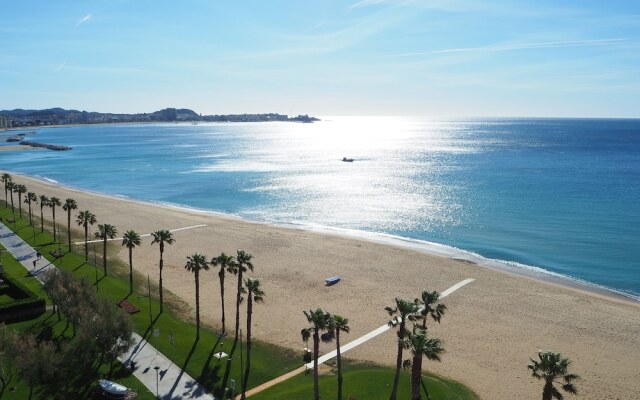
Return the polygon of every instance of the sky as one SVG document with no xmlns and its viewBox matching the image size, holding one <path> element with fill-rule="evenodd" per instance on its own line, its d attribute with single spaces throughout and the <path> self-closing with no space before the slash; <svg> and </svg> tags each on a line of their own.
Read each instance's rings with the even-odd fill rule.
<svg viewBox="0 0 640 400">
<path fill-rule="evenodd" d="M 207 0 L 2 0 L 0 31 L 0 109 L 60 107 L 90 111 L 125 113 L 150 112 L 167 107 L 188 108 L 203 114 L 280 112 L 284 114 L 337 115 L 405 115 L 429 117 L 640 117 L 640 1 L 548 0 L 345 0 L 269 0 L 221 1 Z"/>
</svg>

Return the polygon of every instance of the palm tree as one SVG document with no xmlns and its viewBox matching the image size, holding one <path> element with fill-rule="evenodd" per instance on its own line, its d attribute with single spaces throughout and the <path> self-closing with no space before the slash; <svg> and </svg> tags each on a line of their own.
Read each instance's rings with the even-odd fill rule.
<svg viewBox="0 0 640 400">
<path fill-rule="evenodd" d="M 134 292 L 133 291 L 133 278 L 132 257 L 132 252 L 135 247 L 141 245 L 141 240 L 140 235 L 136 232 L 132 230 L 127 230 L 123 236 L 122 246 L 126 246 L 129 250 L 130 279 L 130 293 Z"/>
<path fill-rule="evenodd" d="M 64 206 L 63 204 L 63 210 L 67 211 L 68 221 L 68 250 L 71 251 L 71 214 L 72 210 L 76 210 L 78 208 L 75 200 L 70 198 L 66 198 Z"/>
<path fill-rule="evenodd" d="M 342 386 L 343 382 L 342 369 L 341 357 L 340 340 L 340 332 L 349 333 L 350 329 L 348 323 L 348 319 L 343 317 L 339 315 L 334 314 L 331 321 L 333 330 L 335 334 L 337 356 L 336 358 L 337 362 L 338 378 L 338 400 L 342 400 Z"/>
<path fill-rule="evenodd" d="M 398 386 L 401 366 L 402 368 L 402 354 L 404 346 L 403 339 L 407 336 L 406 322 L 407 320 L 414 321 L 419 310 L 419 306 L 414 302 L 404 300 L 395 298 L 395 307 L 386 306 L 385 309 L 392 318 L 388 323 L 390 327 L 398 327 L 397 335 L 398 339 L 397 351 L 396 370 L 392 391 L 390 396 L 390 400 L 396 400 Z"/>
<path fill-rule="evenodd" d="M 313 338 L 313 357 L 314 367 L 313 371 L 314 385 L 314 400 L 319 400 L 318 367 L 319 345 L 321 339 L 323 342 L 330 341 L 333 337 L 332 324 L 331 322 L 332 318 L 331 314 L 319 308 L 315 310 L 303 311 L 303 312 L 310 326 L 301 330 L 301 335 L 303 340 L 306 341 L 311 337 Z M 325 332 L 324 335 L 320 333 Z"/>
<path fill-rule="evenodd" d="M 246 400 L 246 394 L 247 384 L 250 372 L 251 360 L 251 326 L 253 307 L 253 303 L 263 302 L 265 294 L 263 290 L 261 289 L 259 280 L 250 278 L 245 281 L 245 285 L 247 293 L 247 326 L 246 349 L 246 363 L 244 375 L 244 379 L 242 382 L 242 389 L 241 400 Z"/>
<path fill-rule="evenodd" d="M 8 196 L 7 191 L 8 193 L 8 187 L 7 185 L 9 181 L 12 181 L 12 177 L 10 174 L 6 173 L 2 173 L 1 177 L 0 178 L 1 182 L 4 184 L 5 194 L 5 208 L 9 207 L 8 206 Z"/>
<path fill-rule="evenodd" d="M 428 338 L 426 329 L 418 326 L 414 326 L 413 332 L 410 333 L 402 340 L 405 347 L 411 350 L 412 355 L 412 359 L 404 362 L 405 367 L 411 366 L 411 376 L 412 400 L 421 400 L 420 387 L 421 382 L 429 400 L 431 399 L 422 380 L 422 360 L 424 355 L 430 360 L 441 361 L 440 356 L 444 351 L 441 340 L 436 338 Z"/>
<path fill-rule="evenodd" d="M 13 181 L 9 180 L 5 185 L 6 190 L 8 190 L 10 194 L 12 210 L 12 212 L 15 220 L 14 198 L 13 195 L 13 191 L 16 185 Z"/>
<path fill-rule="evenodd" d="M 446 306 L 441 303 L 437 303 L 439 299 L 439 293 L 436 291 L 431 292 L 424 290 L 421 295 L 421 299 L 416 299 L 415 302 L 421 306 L 420 312 L 422 316 L 422 328 L 426 330 L 427 328 L 426 323 L 429 316 L 435 321 L 439 323 L 441 319 L 444 315 L 446 310 Z"/>
<path fill-rule="evenodd" d="M 196 315 L 196 326 L 197 324 L 196 340 L 199 340 L 200 322 L 199 289 L 199 274 L 201 270 L 209 270 L 209 265 L 207 262 L 207 257 L 199 253 L 195 253 L 194 255 L 187 257 L 187 262 L 184 268 L 195 274 L 194 275 L 195 279 L 195 283 Z"/>
<path fill-rule="evenodd" d="M 13 189 L 18 195 L 19 209 L 19 213 L 21 219 L 22 217 L 22 195 L 26 193 L 27 192 L 27 188 L 25 185 L 21 184 L 16 184 L 18 185 L 14 185 L 14 189 Z"/>
<path fill-rule="evenodd" d="M 85 239 L 85 262 L 89 261 L 88 260 L 88 225 L 92 225 L 97 222 L 95 215 L 88 210 L 84 211 L 81 211 L 77 216 L 76 224 L 84 227 Z M 41 196 L 41 200 L 42 198 L 44 196 Z"/>
<path fill-rule="evenodd" d="M 237 253 L 236 260 L 238 281 L 237 286 L 236 313 L 235 326 L 235 335 L 234 342 L 229 356 L 233 355 L 237 345 L 239 330 L 240 309 L 240 305 L 242 300 L 242 294 L 243 290 L 242 286 L 242 282 L 243 273 L 249 270 L 253 271 L 253 265 L 251 261 L 252 255 L 247 253 L 242 250 L 238 250 Z"/>
<path fill-rule="evenodd" d="M 28 205 L 29 216 L 29 220 L 30 226 L 33 226 L 32 215 L 32 203 L 37 203 L 37 199 L 38 199 L 37 195 L 33 192 L 28 192 L 25 198 L 25 203 L 29 204 Z"/>
<path fill-rule="evenodd" d="M 175 240 L 174 239 L 171 232 L 168 230 L 159 230 L 152 233 L 153 238 L 152 245 L 155 243 L 159 243 L 160 254 L 159 271 L 159 287 L 160 309 L 160 313 L 164 312 L 163 311 L 163 282 L 162 278 L 163 264 L 163 257 L 164 247 L 165 243 L 169 245 L 173 244 Z"/>
<path fill-rule="evenodd" d="M 114 239 L 117 233 L 116 227 L 112 225 L 108 224 L 98 224 L 98 232 L 95 233 L 95 239 L 103 239 L 103 265 L 104 275 L 107 276 L 107 239 Z"/>
<path fill-rule="evenodd" d="M 564 396 L 553 386 L 557 379 L 565 380 L 561 387 L 564 391 L 573 394 L 577 394 L 577 389 L 572 382 L 580 377 L 576 374 L 568 373 L 568 368 L 571 362 L 569 358 L 562 358 L 561 353 L 545 352 L 538 352 L 539 361 L 530 358 L 531 363 L 527 366 L 532 372 L 532 376 L 545 381 L 542 396 L 542 400 L 550 400 L 554 398 L 562 400 Z"/>
<path fill-rule="evenodd" d="M 49 204 L 49 199 L 48 197 L 44 195 L 40 195 L 40 199 L 41 219 L 41 234 L 43 231 L 44 222 L 43 215 L 43 209 L 46 205 L 48 208 Z"/>
<path fill-rule="evenodd" d="M 220 269 L 218 273 L 220 284 L 221 301 L 222 309 L 222 335 L 226 334 L 225 310 L 224 299 L 224 286 L 225 276 L 226 272 L 237 274 L 237 264 L 233 256 L 228 256 L 222 253 L 217 257 L 212 258 L 211 263 L 212 266 L 220 266 Z"/>
<path fill-rule="evenodd" d="M 57 234 L 56 231 L 55 214 L 55 210 L 56 206 L 61 206 L 61 203 L 59 198 L 55 197 L 51 197 L 49 200 L 48 204 L 51 208 L 52 210 L 53 224 L 54 237 L 54 241 L 56 241 Z"/>
</svg>

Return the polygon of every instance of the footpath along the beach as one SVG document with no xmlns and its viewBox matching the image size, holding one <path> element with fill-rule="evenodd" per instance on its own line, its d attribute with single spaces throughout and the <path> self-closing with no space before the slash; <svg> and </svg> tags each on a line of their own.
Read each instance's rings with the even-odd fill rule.
<svg viewBox="0 0 640 400">
<path fill-rule="evenodd" d="M 214 396 L 210 394 L 194 379 L 173 363 L 138 334 L 133 333 L 134 344 L 127 353 L 118 358 L 124 365 L 131 369 L 134 376 L 148 388 L 152 393 L 157 394 L 159 399 L 168 400 L 186 398 L 197 400 L 215 400 Z M 38 260 L 37 251 L 0 221 L 0 243 L 34 276 L 42 283 L 42 273 L 51 268 L 56 267 L 43 256 Z"/>
</svg>

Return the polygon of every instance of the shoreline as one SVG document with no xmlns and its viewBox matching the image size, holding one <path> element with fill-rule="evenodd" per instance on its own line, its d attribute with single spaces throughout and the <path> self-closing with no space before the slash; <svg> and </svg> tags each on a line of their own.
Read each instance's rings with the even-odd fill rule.
<svg viewBox="0 0 640 400">
<path fill-rule="evenodd" d="M 640 304 L 640 296 L 554 272 L 540 267 L 522 264 L 514 261 L 491 259 L 474 252 L 448 245 L 424 240 L 383 233 L 318 225 L 287 223 L 279 223 L 247 219 L 233 214 L 159 201 L 135 199 L 128 196 L 98 192 L 66 185 L 46 177 L 29 175 L 17 172 L 8 172 L 14 175 L 46 184 L 81 193 L 87 193 L 102 197 L 108 200 L 121 200 L 128 201 L 141 205 L 151 205 L 178 211 L 193 212 L 240 221 L 251 224 L 257 224 L 279 228 L 305 231 L 327 235 L 331 235 L 349 239 L 361 240 L 379 244 L 399 247 L 419 251 L 429 255 L 444 257 L 452 260 L 470 263 L 474 266 L 530 279 L 540 282 L 574 290 L 616 301 L 627 302 L 631 304 Z"/>
<path fill-rule="evenodd" d="M 478 266 L 468 261 L 430 254 L 418 249 L 357 238 L 249 221 L 223 214 L 164 206 L 123 197 L 95 194 L 18 174 L 13 178 L 38 194 L 76 199 L 79 210 L 89 210 L 97 215 L 98 222 L 116 225 L 119 235 L 129 228 L 143 234 L 159 229 L 175 229 L 175 243 L 164 250 L 163 287 L 188 305 L 178 317 L 192 321 L 195 293 L 193 275 L 184 268 L 186 257 L 200 251 L 210 257 L 224 252 L 233 256 L 239 248 L 253 255 L 254 272 L 250 276 L 259 279 L 266 293 L 265 301 L 254 309 L 252 330 L 256 339 L 301 352 L 304 347 L 299 330 L 308 324 L 301 311 L 320 308 L 349 319 L 350 333 L 344 338 L 345 343 L 387 323 L 389 317 L 384 310 L 396 297 L 411 300 L 425 290 L 442 291 L 470 277 L 475 280 L 445 299 L 447 312 L 441 324 L 429 323 L 430 336 L 443 339 L 446 352 L 441 363 L 425 362 L 426 370 L 463 383 L 485 400 L 510 400 L 515 396 L 523 400 L 537 400 L 542 386 L 527 370 L 527 363 L 540 349 L 559 352 L 573 360 L 572 371 L 582 375 L 578 389 L 589 398 L 635 398 L 640 391 L 640 334 L 640 304 Z M 398 338 L 390 331 L 351 350 L 344 356 L 352 360 L 394 366 Z M 200 281 L 201 320 L 214 329 L 220 329 L 220 291 L 216 268 L 202 273 Z M 145 237 L 133 253 L 133 269 L 157 283 L 158 273 L 158 246 L 151 246 L 151 238 Z M 116 240 L 109 248 L 109 259 L 127 260 L 129 251 Z M 235 304 L 234 279 L 229 277 L 225 298 L 227 316 L 231 315 Z M 337 285 L 325 286 L 324 279 L 339 274 L 343 279 Z M 75 240 L 83 239 L 83 231 L 74 225 L 71 230 Z M 335 349 L 335 344 L 320 344 L 321 355 Z M 61 212 L 59 224 L 66 227 L 66 215 Z M 45 216 L 50 222 L 51 212 L 45 209 Z M 244 327 L 244 308 L 239 323 Z M 234 325 L 230 318 L 226 328 Z"/>
</svg>

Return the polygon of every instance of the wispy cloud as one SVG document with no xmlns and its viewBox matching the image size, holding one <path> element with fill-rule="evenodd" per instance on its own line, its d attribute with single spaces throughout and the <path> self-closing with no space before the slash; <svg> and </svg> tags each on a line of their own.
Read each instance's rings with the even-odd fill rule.
<svg viewBox="0 0 640 400">
<path fill-rule="evenodd" d="M 347 9 L 352 9 L 370 6 L 373 5 L 381 4 L 386 2 L 389 0 L 360 0 L 348 6 Z"/>
<path fill-rule="evenodd" d="M 62 63 L 57 66 L 56 71 L 61 71 L 66 65 L 66 61 L 63 61 Z"/>
<path fill-rule="evenodd" d="M 86 22 L 87 22 L 92 19 L 92 14 L 90 13 L 86 15 L 81 19 L 77 22 L 76 27 L 80 26 L 81 25 Z"/>
<path fill-rule="evenodd" d="M 521 50 L 548 48 L 577 47 L 600 46 L 608 46 L 617 44 L 621 42 L 629 40 L 628 38 L 612 38 L 610 39 L 601 39 L 579 40 L 544 42 L 507 44 L 473 47 L 445 49 L 421 52 L 406 53 L 395 55 L 399 57 L 407 57 L 437 54 L 462 53 L 485 52 L 501 52 Z"/>
</svg>

